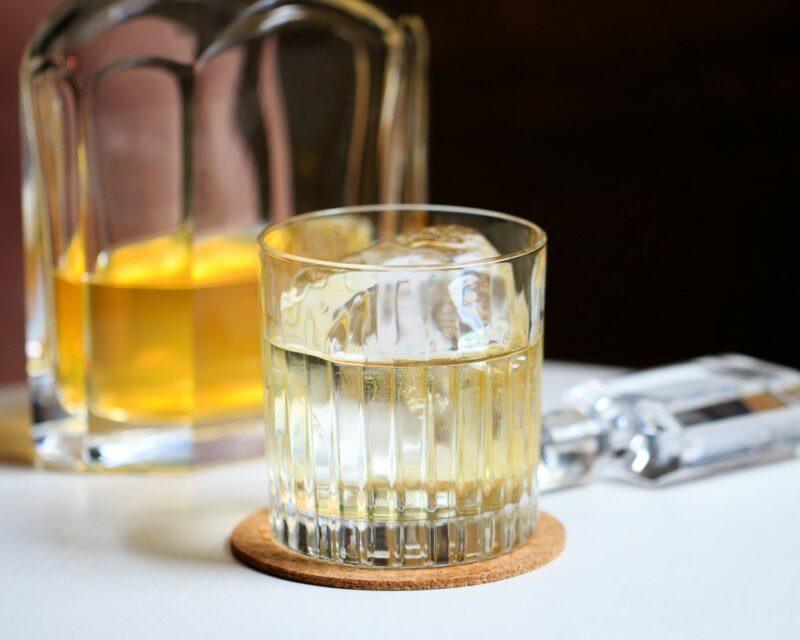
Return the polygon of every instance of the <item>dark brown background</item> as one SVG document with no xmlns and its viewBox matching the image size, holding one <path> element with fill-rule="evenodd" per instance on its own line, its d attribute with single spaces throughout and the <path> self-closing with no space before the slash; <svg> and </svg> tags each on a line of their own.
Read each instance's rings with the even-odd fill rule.
<svg viewBox="0 0 800 640">
<path fill-rule="evenodd" d="M 392 11 L 415 11 L 425 18 L 432 37 L 432 201 L 496 208 L 534 219 L 550 233 L 547 326 L 548 357 L 629 365 L 646 365 L 706 353 L 737 350 L 800 367 L 800 344 L 791 307 L 797 292 L 799 230 L 797 196 L 800 174 L 797 127 L 800 110 L 800 4 L 787 0 L 735 1 L 713 3 L 610 0 L 606 2 L 519 0 L 398 0 L 377 3 Z M 0 201 L 3 219 L 0 246 L 0 381 L 22 377 L 23 341 L 16 98 L 16 68 L 23 44 L 36 22 L 56 3 L 52 0 L 3 1 L 0 10 Z"/>
</svg>

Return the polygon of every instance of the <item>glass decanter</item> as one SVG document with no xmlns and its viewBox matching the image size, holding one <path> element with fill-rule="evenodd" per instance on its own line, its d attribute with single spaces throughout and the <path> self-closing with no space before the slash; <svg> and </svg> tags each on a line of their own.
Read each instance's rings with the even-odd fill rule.
<svg viewBox="0 0 800 640">
<path fill-rule="evenodd" d="M 800 452 L 800 371 L 737 354 L 699 358 L 688 362 L 643 371 L 606 380 L 592 380 L 573 388 L 565 396 L 567 408 L 544 414 L 542 430 L 542 459 L 538 472 L 541 488 L 545 491 L 574 485 L 598 478 L 612 478 L 655 486 L 703 476 L 738 467 L 790 458 Z"/>
<path fill-rule="evenodd" d="M 34 415 L 33 437 L 39 460 L 48 465 L 79 469 L 124 469 L 182 467 L 258 455 L 264 450 L 260 414 L 263 394 L 259 337 L 256 234 L 266 221 L 317 208 L 364 203 L 426 200 L 426 35 L 417 17 L 390 18 L 371 4 L 353 0 L 73 0 L 62 5 L 32 38 L 21 65 L 23 132 L 23 189 L 26 262 L 28 372 Z"/>
</svg>

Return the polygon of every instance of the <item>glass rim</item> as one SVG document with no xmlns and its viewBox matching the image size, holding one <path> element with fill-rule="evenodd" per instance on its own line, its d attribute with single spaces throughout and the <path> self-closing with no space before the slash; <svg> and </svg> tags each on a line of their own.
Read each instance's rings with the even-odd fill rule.
<svg viewBox="0 0 800 640">
<path fill-rule="evenodd" d="M 270 258 L 305 265 L 330 268 L 345 271 L 430 271 L 453 270 L 503 263 L 537 253 L 545 248 L 547 241 L 546 233 L 536 224 L 520 217 L 492 210 L 454 205 L 441 205 L 419 203 L 385 204 L 348 206 L 324 209 L 296 215 L 267 225 L 258 235 L 259 251 Z M 315 219 L 353 213 L 378 212 L 396 212 L 401 213 L 407 210 L 465 214 L 502 220 L 520 225 L 534 231 L 530 245 L 516 251 L 461 263 L 448 263 L 417 265 L 375 265 L 325 260 L 298 255 L 270 247 L 265 238 L 274 231 Z"/>
</svg>

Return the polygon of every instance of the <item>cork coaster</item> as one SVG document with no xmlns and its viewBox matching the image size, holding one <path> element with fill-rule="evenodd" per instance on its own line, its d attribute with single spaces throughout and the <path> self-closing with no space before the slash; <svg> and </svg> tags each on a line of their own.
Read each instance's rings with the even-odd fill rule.
<svg viewBox="0 0 800 640">
<path fill-rule="evenodd" d="M 287 549 L 270 537 L 267 512 L 263 510 L 248 517 L 235 528 L 230 541 L 233 554 L 239 561 L 258 571 L 289 580 L 330 587 L 367 590 L 423 590 L 467 586 L 497 581 L 537 569 L 555 559 L 565 547 L 565 530 L 559 520 L 544 512 L 540 513 L 536 533 L 522 546 L 507 554 L 483 561 L 452 566 L 396 569 L 382 568 L 359 568 L 311 558 Z"/>
</svg>

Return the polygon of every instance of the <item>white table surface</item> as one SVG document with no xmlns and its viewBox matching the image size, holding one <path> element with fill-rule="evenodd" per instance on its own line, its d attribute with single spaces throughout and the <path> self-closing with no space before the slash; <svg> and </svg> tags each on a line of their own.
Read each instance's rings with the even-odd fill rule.
<svg viewBox="0 0 800 640">
<path fill-rule="evenodd" d="M 103 476 L 34 471 L 24 467 L 0 466 L 0 638 L 228 638 L 333 639 L 500 638 L 609 638 L 800 639 L 800 460 L 752 469 L 659 490 L 607 483 L 544 495 L 542 505 L 565 523 L 568 533 L 567 549 L 555 562 L 535 572 L 493 584 L 450 590 L 418 592 L 361 592 L 309 586 L 262 575 L 236 564 L 227 548 L 227 536 L 238 521 L 264 504 L 265 476 L 262 462 L 254 461 L 185 475 Z M 554 407 L 565 386 L 610 370 L 549 362 L 545 369 L 545 408 Z"/>
</svg>

